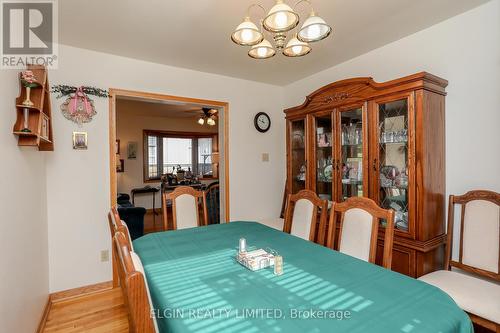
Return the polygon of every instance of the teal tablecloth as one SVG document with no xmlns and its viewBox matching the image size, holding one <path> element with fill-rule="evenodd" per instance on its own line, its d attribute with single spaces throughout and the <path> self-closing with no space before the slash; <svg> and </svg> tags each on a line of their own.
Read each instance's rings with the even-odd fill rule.
<svg viewBox="0 0 500 333">
<path fill-rule="evenodd" d="M 474 331 L 468 317 L 449 296 L 434 287 L 413 279 L 253 222 L 234 222 L 227 224 L 149 234 L 134 241 L 134 247 L 143 262 L 161 332 L 284 332 L 339 332 L 388 333 L 392 332 L 415 333 L 454 333 L 458 332 L 469 333 Z M 252 273 L 234 260 L 240 236 L 246 238 L 248 246 L 263 248 L 270 247 L 284 256 L 284 275 L 274 276 L 271 268 Z"/>
</svg>

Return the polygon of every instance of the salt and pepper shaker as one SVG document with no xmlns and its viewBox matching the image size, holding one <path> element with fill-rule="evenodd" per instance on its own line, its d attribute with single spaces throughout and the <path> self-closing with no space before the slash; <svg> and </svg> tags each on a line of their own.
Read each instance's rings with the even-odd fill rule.
<svg viewBox="0 0 500 333">
<path fill-rule="evenodd" d="M 274 274 L 277 275 L 282 275 L 283 273 L 283 257 L 279 255 L 275 255 L 274 258 Z"/>
<path fill-rule="evenodd" d="M 239 241 L 239 253 L 247 252 L 246 251 L 246 239 L 244 238 L 240 238 Z"/>
</svg>

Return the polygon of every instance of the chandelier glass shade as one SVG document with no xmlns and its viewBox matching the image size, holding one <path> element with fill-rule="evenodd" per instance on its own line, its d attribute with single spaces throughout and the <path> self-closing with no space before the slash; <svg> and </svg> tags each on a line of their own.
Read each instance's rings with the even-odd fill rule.
<svg viewBox="0 0 500 333">
<path fill-rule="evenodd" d="M 291 7 L 284 3 L 283 0 L 278 0 L 275 6 L 273 6 L 266 16 L 263 21 L 263 26 L 267 31 L 277 33 L 282 32 L 286 32 L 294 28 L 298 25 L 299 21 L 299 15 L 293 11 Z"/>
<path fill-rule="evenodd" d="M 283 51 L 283 55 L 290 57 L 298 57 L 306 55 L 310 52 L 311 52 L 311 48 L 308 44 L 308 43 L 301 41 L 297 38 L 296 34 L 287 44 Z"/>
<path fill-rule="evenodd" d="M 312 13 L 310 17 L 306 20 L 299 31 L 298 35 L 298 39 L 305 42 L 316 42 L 326 38 L 331 34 L 332 28 L 321 18 Z"/>
<path fill-rule="evenodd" d="M 246 17 L 244 21 L 237 27 L 231 36 L 231 38 L 236 44 L 244 46 L 250 46 L 255 45 L 261 42 L 264 38 L 263 34 L 259 30 L 255 24 L 251 22 L 250 17 Z"/>
<path fill-rule="evenodd" d="M 313 9 L 311 10 L 310 15 L 299 28 L 300 18 L 299 14 L 295 10 L 298 5 L 302 3 L 307 3 L 312 8 L 311 0 L 299 0 L 295 5 L 293 9 L 282 0 L 276 0 L 276 4 L 267 12 L 261 4 L 252 4 L 248 9 L 243 22 L 237 26 L 231 36 L 232 41 L 239 45 L 251 47 L 248 53 L 249 56 L 255 59 L 267 59 L 273 57 L 278 50 L 284 55 L 290 57 L 300 57 L 309 54 L 313 48 L 307 43 L 316 42 L 325 39 L 331 34 L 332 28 L 321 17 L 317 16 Z M 259 28 L 250 18 L 250 10 L 254 7 L 259 7 L 264 12 L 264 16 L 260 22 Z M 270 35 L 270 40 L 266 39 L 264 32 Z M 288 35 L 287 34 L 292 32 L 296 28 L 296 33 Z M 274 42 L 274 46 L 270 43 L 271 38 Z"/>
<path fill-rule="evenodd" d="M 269 41 L 265 40 L 260 43 L 254 46 L 252 46 L 249 52 L 249 56 L 255 59 L 265 59 L 273 57 L 276 53 L 276 52 Z"/>
</svg>

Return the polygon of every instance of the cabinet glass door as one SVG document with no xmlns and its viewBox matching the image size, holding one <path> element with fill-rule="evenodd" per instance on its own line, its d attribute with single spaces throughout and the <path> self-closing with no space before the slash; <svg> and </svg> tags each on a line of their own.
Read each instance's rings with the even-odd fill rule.
<svg viewBox="0 0 500 333">
<path fill-rule="evenodd" d="M 296 193 L 301 190 L 306 188 L 307 167 L 306 164 L 306 137 L 305 135 L 306 123 L 305 119 L 299 119 L 290 121 L 290 150 L 291 148 L 290 156 L 291 160 L 289 161 L 291 168 L 291 182 L 292 184 L 291 193 Z"/>
<path fill-rule="evenodd" d="M 408 174 L 409 159 L 409 147 L 408 142 L 409 132 L 409 118 L 408 99 L 404 98 L 399 100 L 378 104 L 378 167 L 379 174 L 378 197 L 380 206 L 387 209 L 392 208 L 395 212 L 395 229 L 403 231 L 408 231 L 409 227 L 409 216 L 408 212 L 409 206 L 408 189 L 409 179 Z"/>
<path fill-rule="evenodd" d="M 332 113 L 328 113 L 323 115 L 318 115 L 314 117 L 315 127 L 315 141 L 316 163 L 316 192 L 321 199 L 331 201 L 333 192 L 333 184 L 332 180 L 334 176 L 333 161 L 333 139 L 334 137 L 332 131 Z"/>
<path fill-rule="evenodd" d="M 366 158 L 363 154 L 363 138 L 364 127 L 363 118 L 363 110 L 360 106 L 359 108 L 351 109 L 339 112 L 340 138 L 339 165 L 340 169 L 339 176 L 341 178 L 340 191 L 340 199 L 343 201 L 351 197 L 359 197 L 363 196 L 363 159 Z"/>
</svg>

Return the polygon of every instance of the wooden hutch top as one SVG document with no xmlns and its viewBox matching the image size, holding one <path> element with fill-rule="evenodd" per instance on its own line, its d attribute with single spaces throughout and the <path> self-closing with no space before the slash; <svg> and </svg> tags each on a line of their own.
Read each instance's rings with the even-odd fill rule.
<svg viewBox="0 0 500 333">
<path fill-rule="evenodd" d="M 353 104 L 361 101 L 365 101 L 376 98 L 400 92 L 422 89 L 430 91 L 445 96 L 446 94 L 445 89 L 448 84 L 447 80 L 441 78 L 426 72 L 421 72 L 409 76 L 381 83 L 376 82 L 370 77 L 364 77 L 341 80 L 327 85 L 315 91 L 306 97 L 305 101 L 302 105 L 285 109 L 286 117 L 292 117 L 299 114 L 310 113 L 327 109 L 341 105 Z"/>
</svg>

